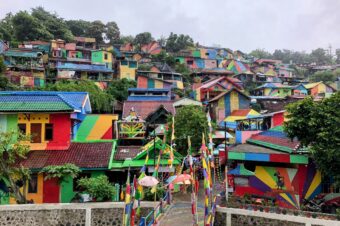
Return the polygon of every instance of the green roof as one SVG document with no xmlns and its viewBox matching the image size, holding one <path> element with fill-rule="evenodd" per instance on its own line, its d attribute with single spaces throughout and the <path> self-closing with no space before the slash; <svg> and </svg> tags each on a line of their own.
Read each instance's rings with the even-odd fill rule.
<svg viewBox="0 0 340 226">
<path fill-rule="evenodd" d="M 282 151 L 284 152 L 291 153 L 293 152 L 292 148 L 286 147 L 287 146 L 282 146 L 267 142 L 258 140 L 250 139 L 249 140 L 248 138 L 247 143 L 260 145 L 261 146 L 269 148 L 276 150 Z"/>
<path fill-rule="evenodd" d="M 21 57 L 33 58 L 37 58 L 38 56 L 38 54 L 43 54 L 40 52 L 33 52 L 17 51 L 8 51 L 4 52 L 5 57 L 6 56 Z"/>
<path fill-rule="evenodd" d="M 64 102 L 1 102 L 0 107 L 0 112 L 40 112 L 59 111 L 73 111 L 74 109 L 70 106 Z"/>
</svg>

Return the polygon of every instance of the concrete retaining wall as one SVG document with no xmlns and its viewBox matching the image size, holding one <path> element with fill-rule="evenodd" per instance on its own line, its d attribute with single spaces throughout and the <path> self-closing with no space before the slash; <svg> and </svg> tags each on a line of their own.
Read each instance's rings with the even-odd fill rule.
<svg viewBox="0 0 340 226">
<path fill-rule="evenodd" d="M 106 203 L 58 204 L 48 204 L 16 205 L 8 205 L 0 206 L 0 226 L 68 226 L 118 226 L 122 225 L 122 219 L 124 207 L 124 203 L 120 203 L 104 202 Z M 154 208 L 155 203 L 151 202 L 142 202 L 141 216 L 144 216 Z"/>
</svg>

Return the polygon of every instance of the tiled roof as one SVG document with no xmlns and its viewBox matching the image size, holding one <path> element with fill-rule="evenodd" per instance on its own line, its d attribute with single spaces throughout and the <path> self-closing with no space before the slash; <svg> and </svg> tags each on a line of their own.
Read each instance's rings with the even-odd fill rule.
<svg viewBox="0 0 340 226">
<path fill-rule="evenodd" d="M 134 109 L 140 117 L 144 120 L 147 116 L 155 111 L 162 105 L 163 105 L 165 109 L 169 112 L 174 115 L 175 113 L 175 109 L 173 106 L 173 102 L 171 101 L 150 101 L 146 102 L 136 101 L 125 101 L 123 107 L 123 113 L 122 117 L 124 118 L 128 116 L 130 112 L 130 111 L 133 107 Z"/>
<path fill-rule="evenodd" d="M 264 131 L 258 134 L 254 135 L 249 139 L 248 138 L 247 143 L 254 144 L 272 149 L 290 153 L 297 149 L 299 145 L 299 141 L 295 139 L 292 141 L 288 138 L 286 134 L 282 129 L 282 127 L 278 128 L 275 127 L 267 131 Z"/>
<path fill-rule="evenodd" d="M 5 91 L 0 93 L 0 111 L 22 112 L 27 111 L 33 111 L 31 112 L 40 111 L 75 111 L 87 113 L 91 113 L 92 109 L 90 104 L 89 97 L 87 92 L 70 92 L 48 91 Z"/>
<path fill-rule="evenodd" d="M 115 161 L 116 160 L 124 160 L 130 158 L 132 159 L 136 157 L 142 150 L 141 151 L 142 146 L 118 146 L 114 156 Z"/>
<path fill-rule="evenodd" d="M 71 163 L 81 168 L 108 168 L 109 161 L 111 154 L 113 146 L 113 142 L 101 142 L 97 143 L 71 143 L 71 144 L 68 150 L 58 151 L 60 150 L 34 151 L 30 151 L 26 159 L 21 162 L 22 166 L 32 169 L 40 169 L 46 166 L 53 165 L 63 165 L 67 163 Z"/>
</svg>

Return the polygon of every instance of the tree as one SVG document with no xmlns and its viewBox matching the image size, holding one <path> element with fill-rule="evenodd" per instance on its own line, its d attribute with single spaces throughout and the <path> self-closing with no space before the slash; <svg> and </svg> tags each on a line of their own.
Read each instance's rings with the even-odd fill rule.
<svg viewBox="0 0 340 226">
<path fill-rule="evenodd" d="M 79 36 L 81 37 L 86 35 L 89 28 L 91 24 L 91 22 L 82 20 L 68 20 L 67 22 L 66 20 L 66 24 L 74 36 Z"/>
<path fill-rule="evenodd" d="M 340 49 L 336 49 L 336 53 L 335 51 L 336 57 L 336 63 L 339 64 L 340 64 Z"/>
<path fill-rule="evenodd" d="M 330 176 L 336 181 L 339 186 L 340 182 L 340 131 L 339 127 L 340 121 L 340 91 L 328 98 L 326 98 L 320 102 L 313 102 L 312 98 L 308 97 L 301 101 L 289 105 L 287 109 L 288 113 L 288 120 L 285 124 L 285 130 L 288 136 L 292 139 L 296 138 L 300 141 L 302 146 L 310 149 L 311 155 L 317 166 L 325 176 Z"/>
<path fill-rule="evenodd" d="M 73 40 L 73 35 L 72 33 L 63 19 L 59 17 L 56 13 L 51 13 L 47 11 L 42 7 L 37 7 L 32 9 L 32 11 L 31 15 L 36 18 L 39 22 L 41 24 L 42 24 L 49 33 L 52 34 L 54 39 L 62 39 L 68 42 Z"/>
<path fill-rule="evenodd" d="M 113 100 L 112 96 L 103 91 L 93 82 L 89 80 L 71 81 L 67 81 L 61 80 L 63 81 L 58 81 L 54 84 L 48 85 L 45 90 L 58 91 L 81 91 L 88 92 L 89 94 L 93 113 L 108 113 L 112 112 L 112 104 Z"/>
<path fill-rule="evenodd" d="M 193 82 L 193 80 L 191 76 L 190 77 L 191 72 L 185 64 L 181 63 L 176 63 L 175 67 L 175 71 L 178 73 L 181 73 L 184 79 L 184 82 L 188 84 L 194 83 Z"/>
<path fill-rule="evenodd" d="M 144 33 L 140 33 L 135 36 L 133 44 L 136 45 L 139 50 L 142 46 L 143 45 L 147 44 L 154 40 L 154 39 L 151 34 L 150 32 L 142 32 Z"/>
<path fill-rule="evenodd" d="M 151 56 L 152 60 L 155 62 L 161 62 L 166 63 L 170 66 L 175 66 L 176 62 L 174 57 L 170 54 L 163 50 L 158 54 L 152 55 Z"/>
<path fill-rule="evenodd" d="M 91 22 L 90 26 L 89 26 L 86 34 L 88 37 L 92 37 L 95 38 L 97 43 L 99 44 L 103 44 L 104 42 L 103 35 L 105 34 L 106 30 L 106 26 L 101 21 L 97 20 L 92 22 Z"/>
<path fill-rule="evenodd" d="M 8 13 L 0 22 L 0 39 L 8 41 L 10 41 L 14 40 L 14 30 L 12 21 L 13 15 L 10 13 Z"/>
<path fill-rule="evenodd" d="M 29 151 L 29 146 L 22 143 L 29 140 L 29 137 L 25 136 L 17 131 L 10 131 L 6 132 L 0 132 L 0 177 L 8 179 L 10 191 L 14 196 L 18 204 L 22 204 L 27 202 L 24 191 L 26 191 L 25 187 L 27 180 L 29 177 L 29 171 L 16 163 L 20 162 L 21 160 L 25 158 Z M 19 188 L 24 186 L 23 191 Z"/>
<path fill-rule="evenodd" d="M 175 34 L 171 32 L 166 42 L 165 48 L 168 52 L 172 52 L 175 53 L 181 50 L 186 49 L 189 47 L 193 47 L 194 46 L 194 42 L 192 38 L 190 36 L 181 34 L 179 35 Z"/>
<path fill-rule="evenodd" d="M 112 199 L 112 198 L 115 194 L 115 189 L 113 185 L 111 185 L 109 181 L 107 176 L 103 175 L 100 175 L 102 176 L 87 178 L 82 178 L 78 180 L 78 186 L 84 189 L 84 192 L 89 194 L 91 197 L 96 199 L 96 201 L 107 201 Z"/>
<path fill-rule="evenodd" d="M 116 22 L 108 22 L 106 25 L 106 37 L 111 45 L 118 42 L 120 38 L 120 31 L 118 26 Z"/>
<path fill-rule="evenodd" d="M 63 165 L 57 166 L 52 165 L 50 166 L 44 167 L 40 172 L 46 174 L 45 179 L 57 178 L 61 181 L 65 178 L 67 177 L 76 178 L 81 171 L 77 166 L 73 164 L 68 163 Z"/>
<path fill-rule="evenodd" d="M 255 49 L 257 50 L 252 50 L 254 51 L 250 52 L 250 55 L 254 56 L 255 58 L 266 59 L 272 59 L 273 57 L 271 53 L 267 51 L 266 51 L 263 49 Z"/>
<path fill-rule="evenodd" d="M 130 35 L 126 36 L 121 36 L 119 42 L 121 44 L 133 43 L 134 39 L 134 37 Z"/>
<path fill-rule="evenodd" d="M 4 60 L 2 56 L 0 56 L 0 90 L 5 90 L 7 87 L 9 82 L 7 78 L 8 77 L 5 77 L 4 73 L 6 69 L 6 67 L 4 63 Z"/>
<path fill-rule="evenodd" d="M 175 118 L 174 116 L 175 122 L 175 136 L 176 150 L 185 156 L 187 153 L 188 146 L 187 145 L 187 137 L 190 136 L 193 150 L 199 150 L 201 145 L 202 137 L 202 133 L 207 134 L 208 126 L 206 115 L 202 107 L 198 106 L 191 105 L 185 106 L 180 108 L 176 113 Z M 172 121 L 171 116 L 168 119 L 168 125 L 171 125 Z M 171 135 L 171 130 L 170 133 Z"/>
<path fill-rule="evenodd" d="M 332 73 L 334 72 L 327 70 L 329 71 L 320 71 L 316 72 L 310 77 L 310 81 L 314 82 L 318 82 L 322 81 L 326 83 L 333 82 L 335 81 L 337 77 L 336 77 L 335 73 Z"/>
<path fill-rule="evenodd" d="M 326 51 L 324 49 L 320 48 L 313 50 L 312 51 L 310 55 L 311 59 L 311 62 L 323 65 L 326 64 L 331 64 L 332 62 L 332 57 L 330 55 L 326 54 Z"/>
<path fill-rule="evenodd" d="M 113 99 L 120 101 L 124 101 L 127 99 L 128 95 L 128 90 L 129 88 L 133 88 L 137 85 L 135 81 L 126 79 L 127 78 L 124 78 L 120 80 L 115 80 L 110 83 L 108 87 L 107 92 Z"/>
<path fill-rule="evenodd" d="M 52 34 L 47 30 L 46 29 L 43 24 L 41 24 L 39 20 L 36 18 L 32 16 L 26 11 L 21 11 L 19 12 L 13 16 L 12 21 L 14 29 L 14 37 L 19 41 L 41 40 L 46 40 L 46 41 L 54 38 Z"/>
</svg>

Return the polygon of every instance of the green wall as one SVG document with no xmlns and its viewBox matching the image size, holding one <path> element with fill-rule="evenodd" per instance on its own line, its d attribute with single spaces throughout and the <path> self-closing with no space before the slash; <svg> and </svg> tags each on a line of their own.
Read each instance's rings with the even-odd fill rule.
<svg viewBox="0 0 340 226">
<path fill-rule="evenodd" d="M 92 52 L 91 57 L 91 61 L 97 63 L 104 63 L 103 60 L 103 51 L 94 51 L 96 52 Z"/>
<path fill-rule="evenodd" d="M 61 183 L 61 203 L 69 203 L 74 197 L 76 193 L 76 192 L 73 191 L 73 179 L 70 177 L 66 177 L 68 178 L 64 178 L 64 179 Z M 91 177 L 96 177 L 101 175 L 105 175 L 105 171 L 91 171 Z M 85 173 L 87 172 L 85 171 L 84 171 Z"/>
</svg>

